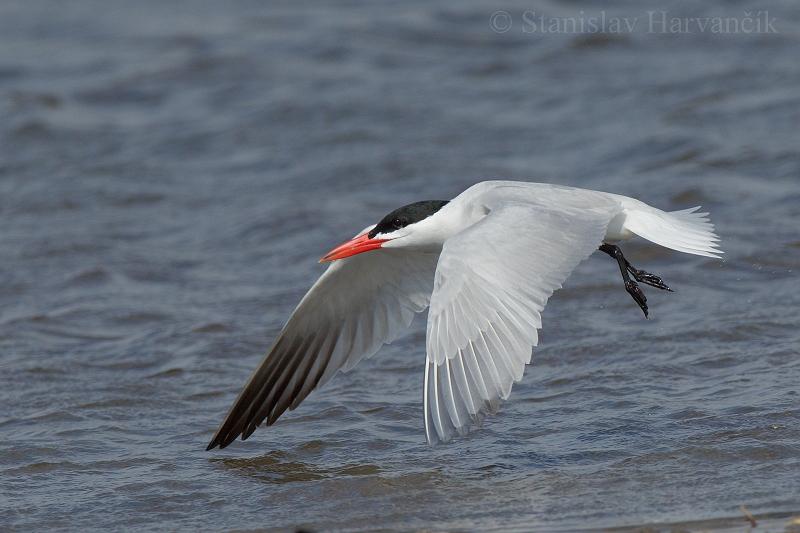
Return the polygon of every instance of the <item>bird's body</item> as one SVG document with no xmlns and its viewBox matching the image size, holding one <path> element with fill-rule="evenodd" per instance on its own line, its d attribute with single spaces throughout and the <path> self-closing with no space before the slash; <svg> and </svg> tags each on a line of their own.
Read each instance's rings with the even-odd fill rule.
<svg viewBox="0 0 800 533">
<path fill-rule="evenodd" d="M 646 297 L 628 274 L 642 283 L 669 290 L 660 278 L 632 267 L 613 243 L 638 236 L 676 251 L 718 258 L 717 238 L 705 214 L 691 210 L 664 212 L 632 198 L 614 194 L 555 185 L 507 181 L 484 181 L 471 187 L 451 201 L 418 202 L 396 210 L 328 254 L 322 261 L 333 261 L 296 308 L 260 366 L 256 369 L 208 447 L 225 447 L 239 435 L 246 439 L 265 419 L 270 426 L 286 409 L 294 409 L 313 389 L 324 384 L 340 369 L 346 370 L 396 337 L 409 326 L 415 314 L 428 308 L 424 397 L 426 434 L 430 443 L 464 432 L 509 395 L 513 383 L 520 380 L 538 339 L 542 311 L 550 295 L 563 284 L 575 266 L 598 248 L 617 259 L 628 291 L 647 315 Z"/>
</svg>

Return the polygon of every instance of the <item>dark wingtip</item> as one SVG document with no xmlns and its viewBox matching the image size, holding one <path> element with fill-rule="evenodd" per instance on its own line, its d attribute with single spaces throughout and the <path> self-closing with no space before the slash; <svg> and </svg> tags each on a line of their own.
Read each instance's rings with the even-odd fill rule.
<svg viewBox="0 0 800 533">
<path fill-rule="evenodd" d="M 229 443 L 230 445 L 231 440 L 227 440 L 217 433 L 212 439 L 206 448 L 206 451 L 209 451 L 217 447 L 219 447 L 220 450 L 225 448 Z"/>
<path fill-rule="evenodd" d="M 253 433 L 258 427 L 258 424 L 252 423 L 246 427 L 241 433 L 241 440 L 245 440 L 250 437 Z"/>
<path fill-rule="evenodd" d="M 206 448 L 206 451 L 209 451 L 221 444 L 219 440 L 217 435 L 215 435 L 209 443 Z M 219 446 L 222 448 L 225 446 Z"/>
</svg>

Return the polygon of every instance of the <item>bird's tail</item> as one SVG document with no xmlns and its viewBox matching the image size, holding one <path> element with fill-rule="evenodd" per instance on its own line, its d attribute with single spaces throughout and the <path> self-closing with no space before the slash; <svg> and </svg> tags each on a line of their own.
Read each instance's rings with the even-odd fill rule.
<svg viewBox="0 0 800 533">
<path fill-rule="evenodd" d="M 719 238 L 714 231 L 714 226 L 710 221 L 706 212 L 698 212 L 700 206 L 678 211 L 666 212 L 644 205 L 649 209 L 635 209 L 627 210 L 624 228 L 643 238 L 660 245 L 678 251 L 703 256 L 719 258 L 723 252 L 719 248 Z"/>
</svg>

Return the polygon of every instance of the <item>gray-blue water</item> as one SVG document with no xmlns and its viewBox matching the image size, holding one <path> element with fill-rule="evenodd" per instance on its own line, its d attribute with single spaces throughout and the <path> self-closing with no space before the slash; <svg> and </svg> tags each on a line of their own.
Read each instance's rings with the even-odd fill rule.
<svg viewBox="0 0 800 533">
<path fill-rule="evenodd" d="M 0 10 L 0 530 L 129 528 L 139 530 L 248 529 L 584 529 L 719 519 L 743 526 L 741 503 L 758 517 L 800 514 L 800 234 L 800 12 L 795 1 L 670 3 L 652 7 L 622 0 L 605 3 L 606 15 L 641 19 L 634 33 L 576 34 L 525 32 L 524 10 L 554 18 L 598 14 L 589 1 L 550 2 L 140 2 L 4 0 Z M 727 251 L 724 262 L 683 255 L 639 242 L 624 247 L 634 264 L 662 276 L 677 292 L 648 291 L 652 319 L 647 321 L 623 289 L 615 263 L 599 253 L 582 265 L 549 303 L 533 364 L 500 412 L 471 436 L 432 449 L 425 444 L 422 406 L 424 319 L 405 337 L 309 397 L 299 409 L 223 451 L 203 451 L 231 402 L 294 306 L 323 269 L 316 261 L 329 248 L 403 203 L 454 196 L 476 181 L 492 177 L 554 182 L 633 195 L 666 210 L 701 204 L 710 211 Z M 670 17 L 743 17 L 768 8 L 778 33 L 647 32 L 647 9 L 666 9 Z M 489 17 L 499 9 L 508 11 L 513 26 L 503 34 L 491 30 Z"/>
</svg>

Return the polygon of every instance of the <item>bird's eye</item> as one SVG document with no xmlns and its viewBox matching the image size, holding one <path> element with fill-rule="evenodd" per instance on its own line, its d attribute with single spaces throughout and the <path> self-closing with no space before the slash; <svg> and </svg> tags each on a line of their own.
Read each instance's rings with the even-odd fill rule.
<svg viewBox="0 0 800 533">
<path fill-rule="evenodd" d="M 395 218 L 392 223 L 394 227 L 399 229 L 400 228 L 402 227 L 402 222 L 399 218 Z"/>
</svg>

